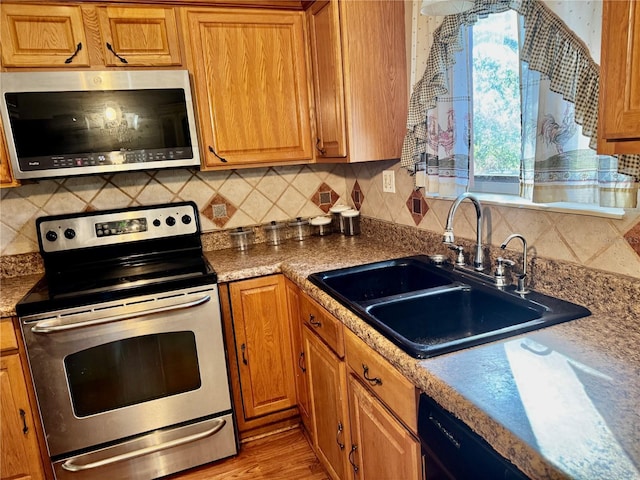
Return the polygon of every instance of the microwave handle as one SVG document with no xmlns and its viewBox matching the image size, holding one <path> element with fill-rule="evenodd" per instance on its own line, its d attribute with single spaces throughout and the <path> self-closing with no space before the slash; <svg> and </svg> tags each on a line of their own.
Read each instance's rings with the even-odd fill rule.
<svg viewBox="0 0 640 480">
<path fill-rule="evenodd" d="M 74 460 L 79 460 L 84 456 L 74 457 L 69 459 L 62 464 L 62 469 L 72 472 L 84 471 L 105 466 L 139 457 L 200 440 L 213 435 L 220 431 L 226 424 L 226 419 L 219 418 L 215 420 L 215 425 L 211 428 L 207 430 L 180 438 L 155 445 L 134 450 L 87 463 L 74 463 Z M 90 452 L 87 456 L 92 456 Z"/>
<path fill-rule="evenodd" d="M 38 334 L 47 334 L 67 331 L 87 327 L 105 324 L 123 320 L 162 313 L 177 310 L 190 308 L 198 306 L 210 301 L 211 297 L 208 295 L 207 295 L 192 301 L 147 310 L 104 317 L 91 320 L 65 324 L 60 322 L 60 320 L 46 320 L 35 324 L 31 329 L 32 332 Z"/>
</svg>

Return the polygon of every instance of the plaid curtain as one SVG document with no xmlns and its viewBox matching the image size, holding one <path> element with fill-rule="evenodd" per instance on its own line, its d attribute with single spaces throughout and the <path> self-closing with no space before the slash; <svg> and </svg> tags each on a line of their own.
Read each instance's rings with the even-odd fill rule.
<svg viewBox="0 0 640 480">
<path fill-rule="evenodd" d="M 556 94 L 562 112 L 554 114 L 564 119 L 565 114 L 573 116 L 573 122 L 580 126 L 590 148 L 595 149 L 597 134 L 597 119 L 599 84 L 599 67 L 591 58 L 587 48 L 565 24 L 542 3 L 536 0 L 476 0 L 475 7 L 466 12 L 445 17 L 442 24 L 434 33 L 434 39 L 423 78 L 415 85 L 410 101 L 407 128 L 402 154 L 401 165 L 413 171 L 416 164 L 429 158 L 427 149 L 428 119 L 431 110 L 436 108 L 438 99 L 449 94 L 449 75 L 466 43 L 464 26 L 472 26 L 481 17 L 511 9 L 523 15 L 525 33 L 521 56 L 528 69 L 545 74 L 549 81 L 545 88 Z M 597 159 L 597 164 L 608 165 L 603 171 L 596 169 L 597 183 L 604 187 L 601 192 L 610 192 L 603 196 L 598 194 L 598 204 L 607 205 L 612 198 L 615 204 L 634 207 L 637 196 L 637 184 L 632 177 L 626 177 L 617 171 L 634 174 L 628 165 L 640 164 L 636 156 L 620 156 L 620 166 L 615 158 Z M 533 199 L 531 184 L 536 178 L 530 167 L 532 157 L 535 164 L 536 156 L 523 155 L 522 192 Z M 558 159 L 559 169 L 566 175 L 575 159 L 567 155 Z M 549 112 L 540 111 L 547 120 L 547 140 L 551 132 Z M 584 162 L 585 155 L 581 153 L 576 157 Z M 538 178 L 551 178 L 553 175 L 539 175 Z M 584 140 L 577 150 L 584 150 Z M 565 102 L 571 103 L 572 107 L 566 107 Z"/>
</svg>

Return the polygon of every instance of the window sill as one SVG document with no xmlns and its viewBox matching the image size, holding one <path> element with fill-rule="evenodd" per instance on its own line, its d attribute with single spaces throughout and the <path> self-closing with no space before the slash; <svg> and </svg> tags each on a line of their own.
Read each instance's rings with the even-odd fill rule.
<svg viewBox="0 0 640 480">
<path fill-rule="evenodd" d="M 621 208 L 599 207 L 582 204 L 566 202 L 560 202 L 548 204 L 538 204 L 514 195 L 493 194 L 489 193 L 471 192 L 484 204 L 544 211 L 607 218 L 618 219 L 624 218 L 625 214 L 625 209 Z M 426 195 L 426 198 L 436 198 L 450 200 L 454 200 L 454 197 L 444 197 L 436 195 Z"/>
</svg>

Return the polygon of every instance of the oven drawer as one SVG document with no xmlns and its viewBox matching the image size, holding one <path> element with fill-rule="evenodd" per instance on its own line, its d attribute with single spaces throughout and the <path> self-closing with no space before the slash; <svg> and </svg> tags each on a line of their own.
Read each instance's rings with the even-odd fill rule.
<svg viewBox="0 0 640 480">
<path fill-rule="evenodd" d="M 170 427 L 124 442 L 85 454 L 59 460 L 53 463 L 57 480 L 107 480 L 131 478 L 156 478 L 237 454 L 237 447 L 234 431 L 233 414 L 222 416 L 175 428 Z"/>
</svg>

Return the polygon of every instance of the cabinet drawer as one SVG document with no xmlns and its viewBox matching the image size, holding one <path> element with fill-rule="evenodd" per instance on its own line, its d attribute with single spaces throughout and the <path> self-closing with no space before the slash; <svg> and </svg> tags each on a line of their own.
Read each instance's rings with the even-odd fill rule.
<svg viewBox="0 0 640 480">
<path fill-rule="evenodd" d="M 330 314 L 314 301 L 304 294 L 301 300 L 301 309 L 302 321 L 324 341 L 328 345 L 329 345 L 340 358 L 344 357 L 344 346 L 343 327 L 342 323 Z"/>
<path fill-rule="evenodd" d="M 18 347 L 17 340 L 11 318 L 4 318 L 0 320 L 0 351 L 16 350 Z"/>
<path fill-rule="evenodd" d="M 412 432 L 417 433 L 417 412 L 418 392 L 415 386 L 410 382 L 380 355 L 374 351 L 347 328 L 344 335 L 345 337 L 347 363 L 355 374 L 378 398 L 383 401 Z"/>
</svg>

